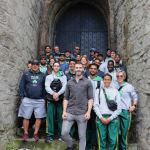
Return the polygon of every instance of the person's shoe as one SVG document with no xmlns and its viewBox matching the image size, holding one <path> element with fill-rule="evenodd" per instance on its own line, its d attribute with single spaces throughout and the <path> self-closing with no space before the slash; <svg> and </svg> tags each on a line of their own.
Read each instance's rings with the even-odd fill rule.
<svg viewBox="0 0 150 150">
<path fill-rule="evenodd" d="M 22 137 L 22 139 L 24 142 L 28 142 L 27 141 L 29 137 L 29 135 L 25 133 L 24 133 Z"/>
<path fill-rule="evenodd" d="M 38 134 L 34 134 L 34 136 L 33 136 L 36 143 L 39 139 L 39 135 Z"/>
<path fill-rule="evenodd" d="M 65 150 L 73 150 L 73 147 L 67 147 L 67 149 Z"/>
<path fill-rule="evenodd" d="M 51 136 L 47 136 L 45 140 L 46 143 L 49 143 L 54 140 Z"/>
</svg>

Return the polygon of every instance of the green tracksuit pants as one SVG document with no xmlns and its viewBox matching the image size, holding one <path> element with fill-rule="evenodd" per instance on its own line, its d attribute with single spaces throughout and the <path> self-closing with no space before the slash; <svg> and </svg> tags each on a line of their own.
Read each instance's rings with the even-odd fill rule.
<svg viewBox="0 0 150 150">
<path fill-rule="evenodd" d="M 121 114 L 119 116 L 119 148 L 117 149 L 122 150 L 126 150 L 127 148 L 127 139 L 128 131 L 130 127 L 131 121 L 131 113 L 127 110 L 122 110 Z"/>
<path fill-rule="evenodd" d="M 99 150 L 105 150 L 107 149 L 106 142 L 108 145 L 108 150 L 115 150 L 117 144 L 118 134 L 118 119 L 115 119 L 111 121 L 108 125 L 103 124 L 99 118 L 96 119 L 97 130 L 98 140 Z M 107 118 L 111 115 L 103 115 L 104 118 Z"/>
<path fill-rule="evenodd" d="M 62 113 L 63 111 L 62 102 L 56 102 L 58 103 L 52 102 L 48 102 L 47 116 L 48 132 L 48 136 L 54 137 L 54 130 L 55 120 L 57 120 L 58 124 L 58 137 L 61 137 L 62 121 Z"/>
</svg>

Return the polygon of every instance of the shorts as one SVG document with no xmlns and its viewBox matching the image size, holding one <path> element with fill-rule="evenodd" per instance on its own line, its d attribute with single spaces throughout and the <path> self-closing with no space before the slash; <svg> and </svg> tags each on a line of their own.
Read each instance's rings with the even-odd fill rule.
<svg viewBox="0 0 150 150">
<path fill-rule="evenodd" d="M 32 99 L 25 97 L 25 99 L 24 97 L 20 106 L 19 109 L 18 117 L 22 117 L 26 119 L 30 119 L 33 112 L 34 112 L 35 118 L 45 118 L 46 116 L 45 101 L 44 99 Z"/>
</svg>

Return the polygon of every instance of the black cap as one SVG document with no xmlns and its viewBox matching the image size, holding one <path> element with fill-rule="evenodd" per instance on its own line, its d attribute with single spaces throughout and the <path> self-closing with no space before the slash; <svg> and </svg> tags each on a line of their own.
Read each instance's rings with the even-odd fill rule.
<svg viewBox="0 0 150 150">
<path fill-rule="evenodd" d="M 39 61 L 36 59 L 35 58 L 32 62 L 32 65 L 35 64 L 39 65 Z"/>
<path fill-rule="evenodd" d="M 61 55 L 65 56 L 65 54 L 64 53 L 60 53 L 59 56 L 63 56 Z"/>
</svg>

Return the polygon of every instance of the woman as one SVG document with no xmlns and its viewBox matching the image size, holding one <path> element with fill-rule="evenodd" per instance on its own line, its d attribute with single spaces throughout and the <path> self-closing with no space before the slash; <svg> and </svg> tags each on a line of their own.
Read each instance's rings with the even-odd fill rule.
<svg viewBox="0 0 150 150">
<path fill-rule="evenodd" d="M 117 80 L 119 84 L 119 90 L 118 88 L 121 98 L 121 107 L 122 111 L 120 115 L 119 116 L 119 134 L 119 150 L 122 150 L 127 149 L 127 134 L 130 127 L 131 119 L 131 112 L 133 112 L 137 106 L 138 96 L 133 86 L 125 81 L 126 77 L 126 73 L 123 71 L 119 71 L 117 74 Z"/>
<path fill-rule="evenodd" d="M 47 68 L 47 73 L 48 75 L 52 73 L 53 67 L 52 69 L 54 62 L 55 64 L 55 59 L 54 58 L 50 58 L 49 61 L 49 63 L 47 67 L 48 69 Z"/>
<path fill-rule="evenodd" d="M 106 150 L 106 143 L 108 143 L 108 149 L 110 150 L 114 150 L 116 147 L 117 140 L 118 134 L 118 118 L 117 118 L 121 111 L 120 104 L 120 95 L 118 91 L 114 88 L 110 86 L 112 81 L 112 76 L 109 74 L 105 74 L 103 80 L 104 85 L 99 89 L 97 89 L 95 93 L 94 106 L 94 110 L 96 114 L 97 118 L 96 118 L 98 141 L 99 146 L 99 150 Z M 111 108 L 109 108 L 111 107 L 107 104 L 111 102 L 110 101 L 115 103 L 115 110 Z M 108 138 L 108 142 L 107 140 Z"/>
</svg>

